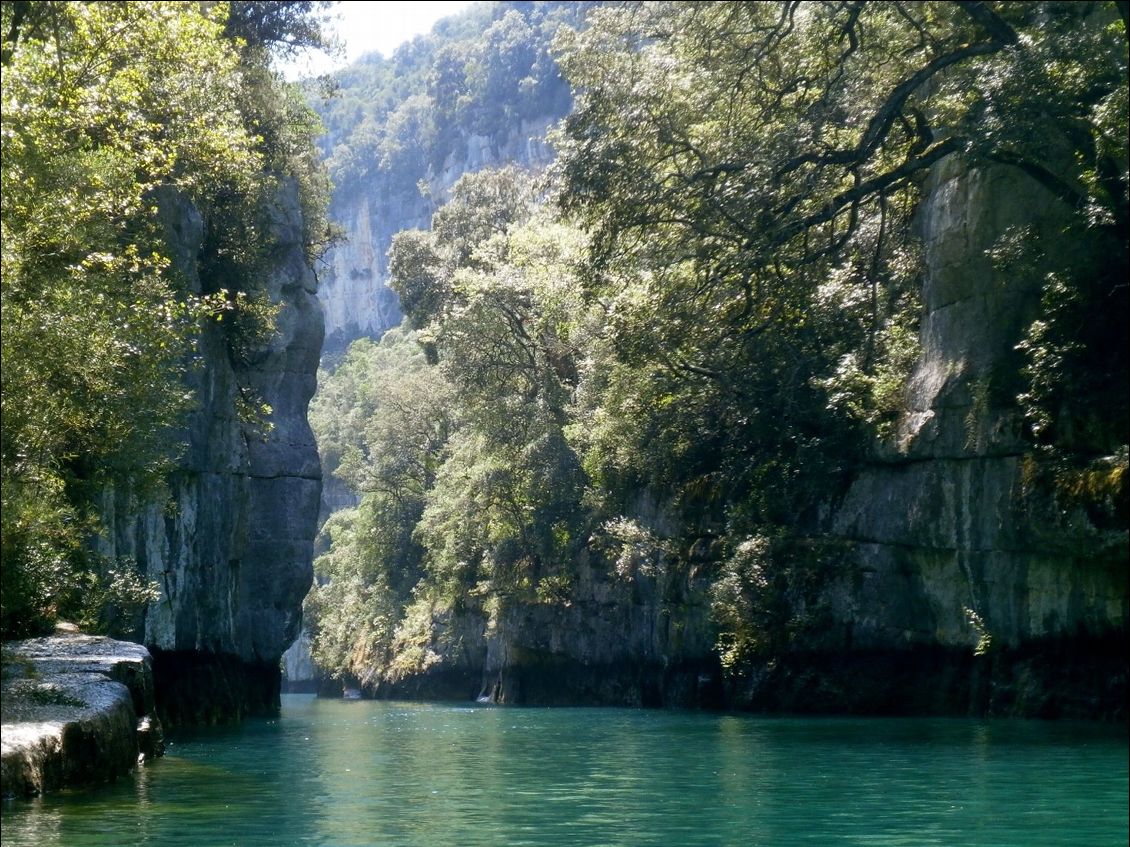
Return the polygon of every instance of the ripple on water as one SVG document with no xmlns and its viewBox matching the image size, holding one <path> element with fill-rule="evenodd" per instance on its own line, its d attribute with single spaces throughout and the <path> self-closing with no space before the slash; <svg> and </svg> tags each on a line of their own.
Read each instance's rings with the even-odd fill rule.
<svg viewBox="0 0 1130 847">
<path fill-rule="evenodd" d="M 481 706 L 328 701 L 287 695 L 281 719 L 194 734 L 176 741 L 165 759 L 112 786 L 3 807 L 3 844 L 63 847 L 170 845 L 177 847 L 324 845 L 443 847 L 535 847 L 673 845 L 692 847 L 822 845 L 1126 845 L 1127 741 L 1124 729 L 1060 724 L 929 720 L 816 720 L 605 709 L 516 709 Z"/>
</svg>

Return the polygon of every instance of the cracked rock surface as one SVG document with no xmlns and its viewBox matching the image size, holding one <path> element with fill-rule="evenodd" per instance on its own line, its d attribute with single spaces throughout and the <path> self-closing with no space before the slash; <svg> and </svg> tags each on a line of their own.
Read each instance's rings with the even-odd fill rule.
<svg viewBox="0 0 1130 847">
<path fill-rule="evenodd" d="M 163 753 L 160 726 L 154 715 L 152 659 L 144 646 L 99 636 L 62 632 L 49 636 L 4 644 L 2 687 L 0 691 L 0 793 L 5 797 L 27 797 L 64 788 L 112 781 L 134 768 L 139 762 Z"/>
</svg>

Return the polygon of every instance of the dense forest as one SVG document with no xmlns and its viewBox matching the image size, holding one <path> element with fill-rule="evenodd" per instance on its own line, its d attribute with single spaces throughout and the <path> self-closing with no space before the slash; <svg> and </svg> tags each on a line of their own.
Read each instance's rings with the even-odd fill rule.
<svg viewBox="0 0 1130 847">
<path fill-rule="evenodd" d="M 589 3 L 475 4 L 459 15 L 441 20 L 432 32 L 404 44 L 389 58 L 373 52 L 328 79 L 307 86 L 326 130 L 319 142 L 338 192 L 351 193 L 383 176 L 387 179 L 382 189 L 415 191 L 419 181 L 442 166 L 461 132 L 492 136 L 545 112 L 566 112 L 571 93 L 548 49 L 561 26 L 578 26 Z"/>
<path fill-rule="evenodd" d="M 906 430 L 909 383 L 923 355 L 923 203 L 940 162 L 1012 169 L 1051 194 L 1066 211 L 1054 228 L 1013 226 L 990 245 L 991 268 L 1037 293 L 1005 355 L 967 379 L 962 450 L 975 457 L 993 454 L 985 432 L 999 409 L 1012 408 L 1010 449 L 1022 464 L 1026 498 L 1087 515 L 1089 533 L 1068 542 L 1077 561 L 1117 562 L 1125 556 L 1127 513 L 1127 51 L 1125 5 L 1041 3 L 670 3 L 570 8 L 567 28 L 553 4 L 484 4 L 385 60 L 365 61 L 341 74 L 344 99 L 327 108 L 338 193 L 363 191 L 371 168 L 401 168 L 411 186 L 443 165 L 450 125 L 488 132 L 524 114 L 527 91 L 562 96 L 549 81 L 559 71 L 573 92 L 573 109 L 552 137 L 558 161 L 543 175 L 506 167 L 463 175 L 425 229 L 397 234 L 389 254 L 389 275 L 407 320 L 378 341 L 361 339 L 323 379 L 311 413 L 326 468 L 360 494 L 360 504 L 331 516 L 306 615 L 322 668 L 376 691 L 468 661 L 480 641 L 547 619 L 558 644 L 584 637 L 560 629 L 626 614 L 645 597 L 666 617 L 668 655 L 706 632 L 729 675 L 816 642 L 832 624 L 822 588 L 843 576 L 848 545 L 831 520 L 853 481 L 876 461 L 912 461 Z M 970 652 L 988 652 L 995 626 L 973 598 L 964 607 Z"/>
</svg>

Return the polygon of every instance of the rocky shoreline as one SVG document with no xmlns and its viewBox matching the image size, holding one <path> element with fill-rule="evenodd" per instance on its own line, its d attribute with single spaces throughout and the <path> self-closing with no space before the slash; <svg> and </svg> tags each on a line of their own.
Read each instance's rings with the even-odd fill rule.
<svg viewBox="0 0 1130 847">
<path fill-rule="evenodd" d="M 163 735 L 155 710 L 152 659 L 147 649 L 138 644 L 60 630 L 55 635 L 4 644 L 0 715 L 0 761 L 0 794 L 4 797 L 29 797 L 66 788 L 114 781 L 142 763 L 163 754 Z"/>
</svg>

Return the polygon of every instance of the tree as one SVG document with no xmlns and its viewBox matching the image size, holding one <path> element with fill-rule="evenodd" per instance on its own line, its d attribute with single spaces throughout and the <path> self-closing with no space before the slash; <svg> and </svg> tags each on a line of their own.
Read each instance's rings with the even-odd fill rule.
<svg viewBox="0 0 1130 847">
<path fill-rule="evenodd" d="M 466 176 L 454 187 L 451 200 L 434 214 L 430 231 L 399 233 L 389 257 L 393 283 L 416 332 L 392 330 L 379 343 L 355 342 L 317 400 L 311 417 L 330 467 L 340 457 L 336 473 L 362 494 L 361 507 L 331 524 L 331 550 L 315 564 L 323 581 L 308 606 L 315 626 L 315 650 L 337 674 L 352 674 L 370 683 L 419 670 L 436 657 L 430 650 L 433 618 L 473 607 L 497 615 L 512 598 L 567 597 L 573 564 L 584 539 L 583 470 L 566 434 L 585 334 L 590 328 L 576 276 L 586 252 L 583 237 L 535 208 L 529 177 L 512 168 Z M 350 641 L 348 620 L 359 608 L 371 612 Z M 380 618 L 379 635 L 369 624 Z"/>
<path fill-rule="evenodd" d="M 287 58 L 304 49 L 329 50 L 336 49 L 335 43 L 327 37 L 321 14 L 332 7 L 334 3 L 321 0 L 234 0 L 228 4 L 229 12 L 224 28 L 224 35 L 230 40 L 242 42 L 245 49 L 269 50 L 281 58 Z"/>
<path fill-rule="evenodd" d="M 325 529 L 332 543 L 329 551 L 314 562 L 318 583 L 306 603 L 307 623 L 313 635 L 314 653 L 321 667 L 338 676 L 349 674 L 364 680 L 374 678 L 390 664 L 394 631 L 422 574 L 423 549 L 412 536 L 448 449 L 448 440 L 456 424 L 451 387 L 437 369 L 428 366 L 414 335 L 393 329 L 377 343 L 362 339 L 351 346 L 342 364 L 332 375 L 324 374 L 325 386 L 311 410 L 311 423 L 318 434 L 325 470 L 336 474 L 362 495 L 359 508 L 334 515 Z"/>
<path fill-rule="evenodd" d="M 1046 316 L 1034 324 L 1024 347 L 1034 436 L 1116 456 L 1104 479 L 1124 479 L 1126 415 L 1126 332 L 1126 27 L 1109 4 L 1006 3 L 640 3 L 596 10 L 584 32 L 561 34 L 558 58 L 577 95 L 558 141 L 561 207 L 592 236 L 585 296 L 604 307 L 609 318 L 599 382 L 582 392 L 591 421 L 579 446 L 606 509 L 620 508 L 640 485 L 669 494 L 689 527 L 704 516 L 723 537 L 732 585 L 782 583 L 773 572 L 753 574 L 743 543 L 819 531 L 818 507 L 829 500 L 899 409 L 899 389 L 914 359 L 919 268 L 911 221 L 925 176 L 945 156 L 961 156 L 971 166 L 1000 162 L 1024 171 L 1079 211 L 1071 230 L 1078 252 L 1013 236 L 1030 250 L 1014 264 L 1049 270 Z M 773 542 L 758 568 L 789 544 Z"/>
<path fill-rule="evenodd" d="M 217 4 L 206 13 L 193 3 L 4 3 L 1 8 L 4 39 L 2 219 L 3 475 L 3 630 L 6 636 L 40 627 L 65 606 L 77 572 L 90 571 L 85 536 L 94 529 L 89 497 L 111 478 L 142 488 L 157 485 L 176 449 L 172 434 L 192 400 L 183 384 L 199 322 L 227 314 L 233 356 L 273 330 L 271 313 L 258 296 L 267 253 L 262 202 L 272 193 L 273 179 L 290 173 L 314 187 L 317 164 L 309 154 L 311 122 L 296 122 L 300 109 L 269 105 L 279 91 L 224 34 L 227 5 Z M 206 231 L 201 267 L 173 266 L 170 217 L 188 203 L 201 212 Z M 317 192 L 306 192 L 312 223 L 319 221 Z M 198 270 L 206 279 L 203 294 L 190 288 Z"/>
<path fill-rule="evenodd" d="M 711 480 L 741 498 L 772 487 L 776 510 L 750 503 L 756 521 L 789 522 L 812 501 L 806 494 L 835 467 L 848 468 L 865 441 L 851 434 L 853 423 L 880 425 L 915 330 L 916 251 L 908 225 L 927 169 L 948 155 L 1014 163 L 1078 205 L 1089 200 L 1054 172 L 1033 142 L 1051 127 L 1076 127 L 1075 145 L 1092 198 L 1119 220 L 1124 168 L 1103 139 L 1121 138 L 1117 121 L 1102 105 L 1125 94 L 1125 37 L 1118 40 L 1084 8 L 1037 4 L 784 3 L 644 4 L 595 11 L 586 31 L 559 39 L 560 60 L 579 97 L 559 140 L 562 205 L 594 236 L 589 292 L 609 307 L 616 361 L 649 393 L 648 371 L 670 386 L 668 406 L 719 421 L 710 460 L 689 463 L 683 483 Z M 632 401 L 610 396 L 609 403 L 655 407 L 644 395 Z"/>
</svg>

